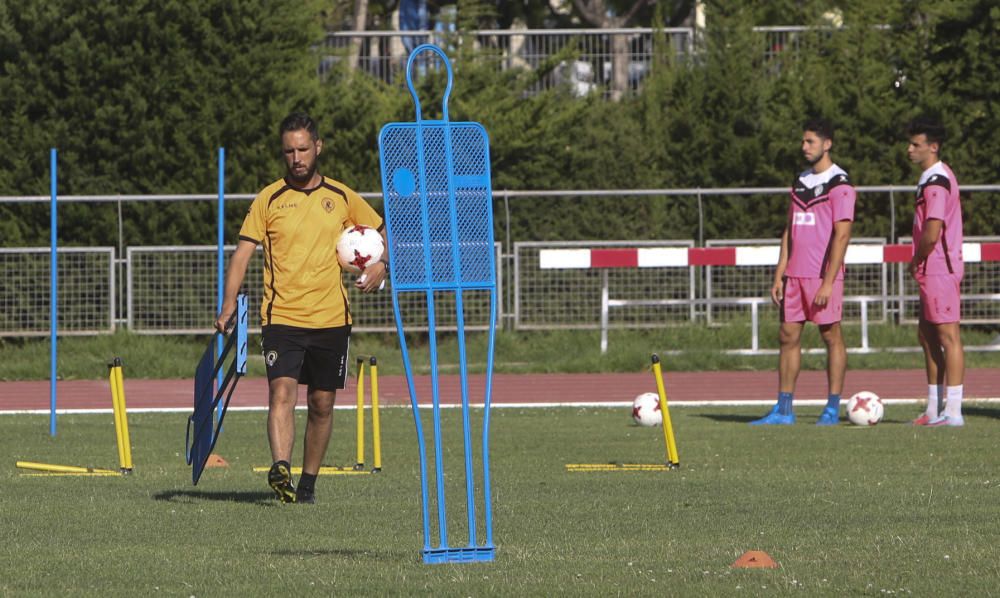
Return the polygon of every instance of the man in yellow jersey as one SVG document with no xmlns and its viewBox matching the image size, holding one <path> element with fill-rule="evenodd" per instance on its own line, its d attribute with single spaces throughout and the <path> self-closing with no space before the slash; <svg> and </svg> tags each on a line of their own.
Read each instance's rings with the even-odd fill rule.
<svg viewBox="0 0 1000 598">
<path fill-rule="evenodd" d="M 214 326 L 222 332 L 235 309 L 236 297 L 258 243 L 264 246 L 264 294 L 261 308 L 263 349 L 269 385 L 269 406 L 267 429 L 273 463 L 267 481 L 282 502 L 314 503 L 315 480 L 328 445 L 332 427 L 332 410 L 337 390 L 344 388 L 347 375 L 349 337 L 352 323 L 349 304 L 335 247 L 343 228 L 361 224 L 380 231 L 385 241 L 384 221 L 362 197 L 342 183 L 319 174 L 316 163 L 323 147 L 315 121 L 305 113 L 294 113 L 283 119 L 279 130 L 287 174 L 258 192 L 241 227 L 238 244 L 227 269 L 223 306 Z M 308 417 L 304 440 L 303 466 L 297 490 L 292 483 L 290 462 L 295 439 L 294 414 L 299 383 L 308 385 Z M 389 272 L 386 260 L 369 265 L 354 285 L 365 293 L 377 290 Z"/>
</svg>

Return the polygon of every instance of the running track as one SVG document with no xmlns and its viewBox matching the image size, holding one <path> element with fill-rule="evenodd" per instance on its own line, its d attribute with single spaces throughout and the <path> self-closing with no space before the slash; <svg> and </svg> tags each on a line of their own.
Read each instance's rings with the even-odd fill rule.
<svg viewBox="0 0 1000 598">
<path fill-rule="evenodd" d="M 494 374 L 492 403 L 497 406 L 551 404 L 626 404 L 642 392 L 655 392 L 655 380 L 651 372 L 605 374 Z M 669 402 L 768 403 L 774 402 L 777 380 L 776 372 L 663 372 Z M 844 397 L 860 390 L 870 390 L 889 400 L 925 400 L 927 391 L 923 370 L 856 370 L 848 372 Z M 128 378 L 125 371 L 124 389 L 129 410 L 179 409 L 192 409 L 193 383 L 191 379 L 150 380 Z M 58 381 L 57 388 L 59 410 L 111 409 L 110 386 L 106 379 Z M 49 381 L 0 382 L 0 412 L 49 411 Z M 972 400 L 1000 400 L 1000 368 L 967 369 L 965 381 L 965 397 Z M 266 381 L 262 378 L 247 378 L 238 384 L 231 403 L 232 408 L 260 408 L 266 406 Z M 801 373 L 797 384 L 796 401 L 815 402 L 825 401 L 826 386 L 825 371 L 806 371 Z M 380 405 L 409 405 L 405 377 L 381 375 L 378 380 Z M 442 404 L 459 404 L 458 375 L 441 375 L 440 394 Z M 483 403 L 484 375 L 470 376 L 470 403 Z M 418 378 L 417 391 L 421 404 L 430 401 L 430 377 Z M 356 389 L 353 378 L 338 400 L 338 406 L 348 406 L 354 403 Z M 300 389 L 300 406 L 304 405 L 304 389 Z"/>
</svg>

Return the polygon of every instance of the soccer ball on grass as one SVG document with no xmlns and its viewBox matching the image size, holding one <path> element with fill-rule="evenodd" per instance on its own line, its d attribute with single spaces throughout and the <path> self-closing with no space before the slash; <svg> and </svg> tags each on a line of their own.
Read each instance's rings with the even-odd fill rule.
<svg viewBox="0 0 1000 598">
<path fill-rule="evenodd" d="M 659 397 L 656 393 L 648 392 L 639 395 L 633 400 L 632 416 L 633 420 L 639 425 L 649 427 L 662 425 L 662 414 L 660 407 Z"/>
<path fill-rule="evenodd" d="M 875 393 L 868 391 L 862 391 L 853 395 L 848 401 L 846 410 L 848 418 L 853 424 L 861 426 L 873 426 L 877 424 L 882 420 L 884 413 L 884 406 L 880 398 Z"/>
</svg>

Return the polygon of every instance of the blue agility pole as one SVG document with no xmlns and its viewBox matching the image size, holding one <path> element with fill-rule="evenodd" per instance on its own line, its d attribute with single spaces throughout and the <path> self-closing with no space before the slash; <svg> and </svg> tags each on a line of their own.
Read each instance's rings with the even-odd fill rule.
<svg viewBox="0 0 1000 598">
<path fill-rule="evenodd" d="M 50 281 L 50 435 L 54 437 L 56 433 L 57 405 L 57 349 L 58 301 L 57 218 L 57 152 L 56 148 L 50 148 Z"/>
<path fill-rule="evenodd" d="M 414 49 L 407 62 L 406 80 L 415 105 L 416 123 L 389 123 L 380 131 L 379 142 L 383 194 L 389 250 L 393 307 L 418 439 L 424 535 L 423 562 L 428 563 L 490 561 L 494 559 L 489 461 L 489 417 L 497 305 L 497 297 L 488 134 L 479 122 L 449 122 L 447 104 L 453 81 L 451 65 L 443 50 L 427 43 Z M 468 541 L 455 547 L 449 542 L 437 348 L 437 332 L 435 296 L 454 296 L 456 329 L 459 355 Z M 473 457 L 463 294 L 468 291 L 489 293 L 490 313 L 481 449 L 483 498 L 481 527 L 477 525 Z M 432 401 L 435 498 L 437 515 L 436 546 L 432 539 L 426 443 L 399 297 L 405 293 L 423 293 L 426 302 Z M 447 70 L 447 84 L 442 100 L 442 120 L 424 120 L 412 76 L 416 56 L 424 51 L 437 54 Z M 482 542 L 477 537 L 477 526 L 486 532 Z"/>
<path fill-rule="evenodd" d="M 224 190 L 225 182 L 225 148 L 220 146 L 218 156 L 218 180 L 217 187 L 218 195 L 217 218 L 217 304 L 216 313 L 221 313 L 224 296 L 225 272 L 225 255 L 224 248 L 225 238 L 224 234 L 225 218 L 225 194 Z M 223 351 L 223 338 L 219 335 L 216 345 L 216 359 L 221 359 Z M 223 374 L 220 370 L 216 382 L 216 388 L 221 388 L 224 380 Z M 216 423 L 222 419 L 222 406 L 220 405 L 216 413 Z"/>
</svg>

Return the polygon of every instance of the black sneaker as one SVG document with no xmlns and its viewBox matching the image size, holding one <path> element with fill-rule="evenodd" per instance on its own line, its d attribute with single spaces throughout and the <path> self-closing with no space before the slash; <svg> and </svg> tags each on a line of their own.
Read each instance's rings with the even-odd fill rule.
<svg viewBox="0 0 1000 598">
<path fill-rule="evenodd" d="M 303 504 L 315 504 L 316 502 L 314 491 L 311 489 L 307 489 L 300 486 L 296 491 L 296 498 L 295 502 Z"/>
<path fill-rule="evenodd" d="M 296 491 L 291 481 L 291 473 L 290 468 L 284 463 L 280 462 L 272 465 L 268 474 L 268 482 L 270 486 L 275 492 L 279 500 L 284 503 L 291 503 L 296 502 Z"/>
</svg>

